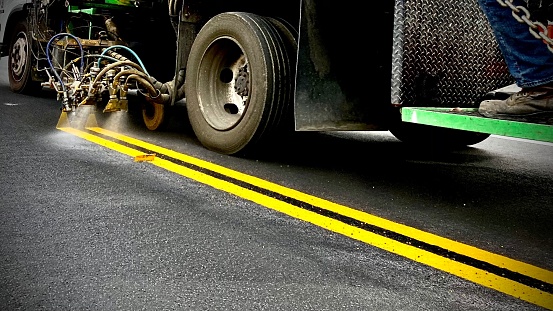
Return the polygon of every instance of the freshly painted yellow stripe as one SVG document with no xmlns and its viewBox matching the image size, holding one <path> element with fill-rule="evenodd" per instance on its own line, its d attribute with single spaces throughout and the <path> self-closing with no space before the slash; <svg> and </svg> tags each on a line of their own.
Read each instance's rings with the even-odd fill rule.
<svg viewBox="0 0 553 311">
<path fill-rule="evenodd" d="M 503 256 L 479 249 L 475 247 L 442 237 L 382 218 L 310 195 L 249 175 L 168 149 L 158 146 L 124 135 L 101 128 L 95 127 L 90 130 L 154 152 L 165 155 L 251 184 L 328 210 L 373 225 L 410 237 L 429 244 L 434 245 L 490 263 L 499 267 L 523 274 L 545 282 L 553 283 L 553 272 Z"/>
<path fill-rule="evenodd" d="M 181 175 L 278 211 L 296 218 L 416 261 L 482 285 L 549 309 L 553 310 L 553 294 L 548 293 L 487 272 L 476 268 L 364 230 L 290 204 L 231 183 L 156 157 L 150 163 Z M 380 227 L 481 260 L 536 278 L 549 283 L 553 283 L 553 272 L 457 242 L 362 212 L 251 176 L 161 147 L 103 129 L 95 127 L 88 130 L 106 135 L 151 151 L 169 156 L 243 181 L 320 207 Z M 59 128 L 59 129 L 133 157 L 144 153 L 111 141 L 72 128 Z"/>
</svg>

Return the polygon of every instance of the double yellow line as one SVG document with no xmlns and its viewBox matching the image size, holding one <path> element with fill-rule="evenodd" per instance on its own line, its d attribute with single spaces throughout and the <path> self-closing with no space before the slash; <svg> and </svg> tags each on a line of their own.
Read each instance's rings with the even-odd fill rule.
<svg viewBox="0 0 553 311">
<path fill-rule="evenodd" d="M 127 155 L 136 159 L 148 155 L 145 159 L 152 164 L 170 171 L 296 218 L 416 261 L 476 283 L 548 309 L 553 310 L 553 272 L 522 262 L 397 223 L 310 195 L 255 177 L 130 137 L 95 126 L 79 129 L 57 125 L 58 129 L 105 147 Z"/>
</svg>

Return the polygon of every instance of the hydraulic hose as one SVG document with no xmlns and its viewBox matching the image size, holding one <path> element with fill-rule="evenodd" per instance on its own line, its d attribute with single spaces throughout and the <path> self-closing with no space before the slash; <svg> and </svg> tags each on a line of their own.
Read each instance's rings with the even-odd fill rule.
<svg viewBox="0 0 553 311">
<path fill-rule="evenodd" d="M 144 77 L 137 74 L 131 74 L 126 78 L 125 83 L 126 85 L 131 80 L 135 80 L 143 86 L 148 90 L 148 95 L 152 100 L 157 101 L 162 101 L 160 97 L 159 99 L 157 98 L 161 95 L 160 94 L 159 90 L 155 89 L 151 83 L 145 78 Z"/>
<path fill-rule="evenodd" d="M 125 88 L 130 78 L 131 77 L 136 80 L 140 82 L 141 85 L 147 88 L 149 92 L 148 92 L 150 97 L 157 97 L 160 92 L 152 85 L 148 79 L 149 76 L 142 72 L 132 69 L 128 69 L 130 70 L 125 70 L 121 71 L 115 75 L 112 84 L 112 89 L 117 89 L 121 77 L 126 75 L 127 77 L 124 84 Z"/>
<path fill-rule="evenodd" d="M 185 70 L 179 70 L 178 74 L 173 80 L 163 83 L 158 81 L 153 77 L 149 76 L 149 82 L 158 90 L 163 94 L 169 95 L 169 99 L 174 98 L 176 102 L 184 97 L 184 90 Z M 173 85 L 176 85 L 176 90 L 173 89 Z"/>
<path fill-rule="evenodd" d="M 118 66 L 128 65 L 138 69 L 141 71 L 144 69 L 134 62 L 130 61 L 120 61 L 118 62 L 117 62 L 109 64 L 100 71 L 93 82 L 93 84 L 96 84 L 101 77 L 107 72 L 111 69 Z"/>
<path fill-rule="evenodd" d="M 121 48 L 126 50 L 132 54 L 140 65 L 145 73 L 149 75 L 142 61 L 136 53 L 131 49 L 125 46 L 121 45 L 115 45 L 108 47 L 102 51 L 101 55 L 103 55 L 109 51 L 115 48 Z M 98 67 L 100 67 L 100 60 L 98 60 Z"/>
<path fill-rule="evenodd" d="M 60 33 L 53 36 L 48 42 L 46 48 L 46 57 L 49 65 L 54 74 L 59 81 L 61 85 L 63 92 L 66 92 L 66 88 L 61 77 L 57 72 L 52 63 L 50 55 L 50 46 L 57 38 L 62 37 L 68 36 L 72 38 L 76 41 L 79 46 L 80 50 L 80 55 L 81 53 L 80 60 L 81 64 L 80 65 L 78 81 L 82 77 L 84 68 L 84 52 L 83 47 L 79 39 L 75 36 L 69 33 Z"/>
</svg>

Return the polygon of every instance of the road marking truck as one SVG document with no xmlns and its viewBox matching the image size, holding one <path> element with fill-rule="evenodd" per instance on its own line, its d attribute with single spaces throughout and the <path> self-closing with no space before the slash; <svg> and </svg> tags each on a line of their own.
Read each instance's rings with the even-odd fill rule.
<svg viewBox="0 0 553 311">
<path fill-rule="evenodd" d="M 223 154 L 240 155 L 270 145 L 286 144 L 286 136 L 299 131 L 388 131 L 406 143 L 426 146 L 455 147 L 477 144 L 493 134 L 553 142 L 553 117 L 511 120 L 490 119 L 479 115 L 476 109 L 483 98 L 505 98 L 517 90 L 502 58 L 488 23 L 475 0 L 444 1 L 428 0 L 363 1 L 285 0 L 278 1 L 168 0 L 0 0 L 0 55 L 8 58 L 9 81 L 12 92 L 33 94 L 47 87 L 55 90 L 63 112 L 69 116 L 91 107 L 104 114 L 138 107 L 145 126 L 153 131 L 164 127 L 175 106 L 185 104 L 187 119 L 200 142 L 207 148 Z"/>
</svg>

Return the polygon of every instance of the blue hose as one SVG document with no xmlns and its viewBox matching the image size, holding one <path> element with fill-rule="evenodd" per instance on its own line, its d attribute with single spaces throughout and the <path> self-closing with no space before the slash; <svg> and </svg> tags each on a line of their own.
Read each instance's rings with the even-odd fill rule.
<svg viewBox="0 0 553 311">
<path fill-rule="evenodd" d="M 149 74 L 146 69 L 144 65 L 138 55 L 131 49 L 125 46 L 121 45 L 114 45 L 107 48 L 102 51 L 101 55 L 103 55 L 108 51 L 115 48 L 122 48 L 130 52 L 135 58 L 138 62 L 141 67 L 148 76 L 149 76 Z M 100 58 L 98 61 L 98 67 L 100 67 Z"/>
<path fill-rule="evenodd" d="M 68 36 L 73 38 L 78 44 L 80 49 L 81 57 L 80 74 L 79 79 L 82 77 L 84 68 L 84 51 L 81 43 L 79 39 L 73 35 L 68 33 L 61 33 L 54 35 L 48 42 L 46 48 L 46 57 L 49 65 L 57 79 L 60 81 L 63 91 L 66 91 L 66 88 L 62 80 L 62 79 L 55 69 L 52 63 L 50 56 L 50 47 L 53 41 L 59 37 L 64 36 Z"/>
</svg>

